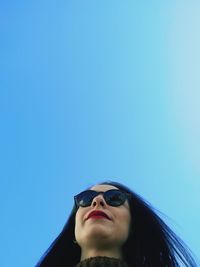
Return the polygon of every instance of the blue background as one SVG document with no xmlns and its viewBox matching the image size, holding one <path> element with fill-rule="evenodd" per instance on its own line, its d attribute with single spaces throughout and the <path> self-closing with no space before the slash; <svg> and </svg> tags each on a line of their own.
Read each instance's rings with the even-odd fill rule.
<svg viewBox="0 0 200 267">
<path fill-rule="evenodd" d="M 196 255 L 200 257 L 199 241 L 200 209 L 199 193 L 200 159 L 200 78 L 199 74 L 200 64 L 200 5 L 199 1 L 170 0 L 164 1 L 74 0 L 61 0 L 9 1 L 1 0 L 0 17 L 0 115 L 0 149 L 1 179 L 0 194 L 1 222 L 0 267 L 30 267 L 34 265 L 65 224 L 73 203 L 73 195 L 93 184 L 109 179 L 124 183 L 140 194 L 166 215 L 164 219 L 184 240 Z"/>
</svg>

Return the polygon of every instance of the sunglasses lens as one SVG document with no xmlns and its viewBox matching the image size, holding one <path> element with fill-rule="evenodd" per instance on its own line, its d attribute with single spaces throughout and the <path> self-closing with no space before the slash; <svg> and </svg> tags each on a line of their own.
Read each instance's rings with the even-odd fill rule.
<svg viewBox="0 0 200 267">
<path fill-rule="evenodd" d="M 96 195 L 96 192 L 91 190 L 87 190 L 82 192 L 76 196 L 75 197 L 75 201 L 77 206 L 86 207 L 91 205 L 93 199 Z"/>
<path fill-rule="evenodd" d="M 126 198 L 126 194 L 119 190 L 110 190 L 105 193 L 105 199 L 108 204 L 112 206 L 118 206 L 122 205 L 125 201 L 127 197 Z"/>
</svg>

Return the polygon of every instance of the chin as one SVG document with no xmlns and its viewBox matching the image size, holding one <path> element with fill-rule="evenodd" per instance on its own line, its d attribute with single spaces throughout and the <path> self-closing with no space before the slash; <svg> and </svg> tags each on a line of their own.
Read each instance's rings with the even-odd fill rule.
<svg viewBox="0 0 200 267">
<path fill-rule="evenodd" d="M 90 231 L 85 231 L 84 234 L 84 238 L 83 236 L 82 240 L 87 240 L 87 243 L 89 240 L 97 242 L 95 241 L 99 242 L 98 243 L 102 241 L 107 242 L 112 238 L 113 238 L 113 233 L 112 233 L 107 229 L 101 225 L 95 225 L 97 226 L 93 226 L 88 230 Z"/>
<path fill-rule="evenodd" d="M 110 236 L 112 236 L 112 235 L 107 227 L 106 227 L 102 225 L 94 225 L 93 227 L 92 225 L 87 233 L 88 237 L 93 237 L 93 235 L 96 239 L 96 237 L 100 238 L 102 237 L 106 238 Z"/>
</svg>

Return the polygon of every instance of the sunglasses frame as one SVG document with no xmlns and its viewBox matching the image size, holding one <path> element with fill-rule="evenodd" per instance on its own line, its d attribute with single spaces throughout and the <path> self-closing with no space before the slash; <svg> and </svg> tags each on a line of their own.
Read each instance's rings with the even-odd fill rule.
<svg viewBox="0 0 200 267">
<path fill-rule="evenodd" d="M 111 190 L 103 191 L 87 190 L 81 192 L 75 196 L 74 197 L 75 206 L 78 208 L 81 207 L 89 207 L 91 205 L 94 198 L 99 195 L 102 194 L 104 199 L 107 204 L 108 205 L 113 207 L 117 207 L 122 205 L 126 202 L 125 201 L 129 199 L 130 195 L 130 194 L 121 190 L 117 189 L 109 189 Z M 111 205 L 108 200 L 108 203 L 107 201 L 106 194 L 109 194 L 110 191 L 116 191 L 122 193 L 120 194 L 124 196 L 124 199 L 121 204 L 117 205 Z M 88 205 L 84 206 L 83 204 L 83 206 L 79 204 L 80 202 L 79 200 L 78 202 L 78 197 L 82 194 L 87 192 L 94 192 L 94 195 L 92 199 L 91 200 Z"/>
</svg>

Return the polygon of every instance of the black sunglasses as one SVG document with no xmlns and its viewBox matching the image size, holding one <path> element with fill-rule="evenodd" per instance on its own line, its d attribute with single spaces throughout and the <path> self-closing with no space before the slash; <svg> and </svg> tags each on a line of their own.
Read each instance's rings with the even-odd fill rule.
<svg viewBox="0 0 200 267">
<path fill-rule="evenodd" d="M 82 192 L 75 196 L 74 197 L 75 205 L 78 207 L 87 207 L 91 205 L 94 198 L 99 195 L 102 194 L 105 200 L 108 205 L 116 207 L 122 205 L 128 198 L 129 194 L 126 193 L 120 190 L 114 189 L 109 190 L 104 192 L 99 192 L 92 190 L 87 190 Z"/>
</svg>

